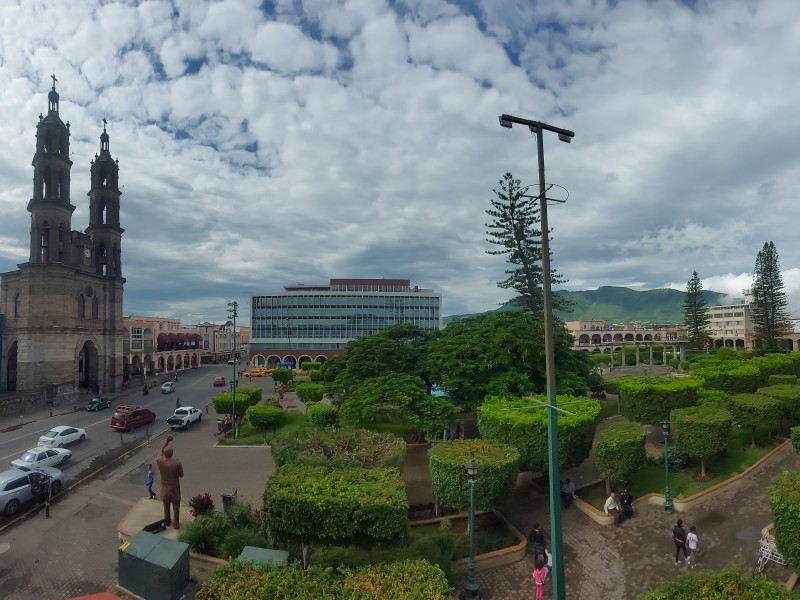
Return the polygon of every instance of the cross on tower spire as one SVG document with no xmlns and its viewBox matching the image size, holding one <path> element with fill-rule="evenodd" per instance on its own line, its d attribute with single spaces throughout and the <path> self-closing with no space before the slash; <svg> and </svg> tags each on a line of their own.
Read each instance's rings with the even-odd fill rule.
<svg viewBox="0 0 800 600">
<path fill-rule="evenodd" d="M 103 128 L 104 134 L 106 131 L 106 127 L 107 121 L 104 115 L 104 119 L 103 117 L 102 121 L 104 125 L 104 130 Z"/>
<path fill-rule="evenodd" d="M 51 78 L 53 81 L 52 88 L 54 92 L 55 90 L 55 83 L 58 81 L 54 73 L 53 75 L 52 73 Z"/>
</svg>

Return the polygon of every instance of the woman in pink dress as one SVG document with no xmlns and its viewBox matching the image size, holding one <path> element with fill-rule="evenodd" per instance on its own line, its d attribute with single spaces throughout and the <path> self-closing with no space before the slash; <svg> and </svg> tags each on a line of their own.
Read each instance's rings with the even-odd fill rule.
<svg viewBox="0 0 800 600">
<path fill-rule="evenodd" d="M 542 559 L 537 559 L 535 567 L 533 571 L 533 578 L 536 585 L 536 600 L 542 600 L 543 596 L 543 587 L 547 577 L 547 570 Z"/>
</svg>

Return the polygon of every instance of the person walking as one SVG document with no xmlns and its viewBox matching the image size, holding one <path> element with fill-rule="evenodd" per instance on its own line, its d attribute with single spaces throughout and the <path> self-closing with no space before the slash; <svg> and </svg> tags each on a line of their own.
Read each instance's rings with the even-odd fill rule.
<svg viewBox="0 0 800 600">
<path fill-rule="evenodd" d="M 152 487 L 154 482 L 154 472 L 152 463 L 148 464 L 147 478 L 146 483 L 149 496 L 149 499 L 155 499 L 156 495 L 154 492 Z"/>
<path fill-rule="evenodd" d="M 543 596 L 543 589 L 547 576 L 547 570 L 542 559 L 538 559 L 535 564 L 535 567 L 532 574 L 536 587 L 536 600 L 542 600 Z"/>
<path fill-rule="evenodd" d="M 542 530 L 538 522 L 535 522 L 529 534 L 529 542 L 532 546 L 533 558 L 535 564 L 540 556 L 546 561 L 546 539 Z"/>
<path fill-rule="evenodd" d="M 685 531 L 682 527 L 683 523 L 682 519 L 678 519 L 676 525 L 672 530 L 674 545 L 675 543 L 675 565 L 680 565 L 679 556 L 682 549 L 686 563 L 690 562 L 686 547 L 686 540 L 687 536 Z"/>
<path fill-rule="evenodd" d="M 696 533 L 696 526 L 692 525 L 686 539 L 689 553 L 689 568 L 695 568 L 696 564 L 699 541 L 698 537 Z"/>
<path fill-rule="evenodd" d="M 620 506 L 617 500 L 617 493 L 612 492 L 606 501 L 604 505 L 604 510 L 606 514 L 614 517 L 614 524 L 617 528 L 620 526 L 621 518 Z"/>
<path fill-rule="evenodd" d="M 177 409 L 181 408 L 180 399 L 179 397 L 176 397 L 176 404 L 175 408 Z"/>
</svg>

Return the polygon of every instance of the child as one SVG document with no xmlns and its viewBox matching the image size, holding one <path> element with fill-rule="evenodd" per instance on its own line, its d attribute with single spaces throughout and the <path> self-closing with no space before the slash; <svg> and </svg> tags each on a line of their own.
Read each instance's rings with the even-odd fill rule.
<svg viewBox="0 0 800 600">
<path fill-rule="evenodd" d="M 696 556 L 698 549 L 699 540 L 696 531 L 696 526 L 692 525 L 690 528 L 690 532 L 686 538 L 689 551 L 689 568 L 696 568 Z"/>
<path fill-rule="evenodd" d="M 536 600 L 542 600 L 543 596 L 543 587 L 547 577 L 547 570 L 542 559 L 538 559 L 532 575 L 536 586 Z"/>
</svg>

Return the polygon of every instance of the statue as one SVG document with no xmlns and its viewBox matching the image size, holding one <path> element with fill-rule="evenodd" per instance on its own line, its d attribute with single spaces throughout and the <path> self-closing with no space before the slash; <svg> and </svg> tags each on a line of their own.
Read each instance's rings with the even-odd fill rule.
<svg viewBox="0 0 800 600">
<path fill-rule="evenodd" d="M 166 527 L 173 525 L 174 529 L 179 529 L 179 516 L 181 495 L 180 488 L 180 479 L 184 474 L 181 462 L 173 457 L 173 448 L 169 445 L 174 436 L 168 435 L 157 461 L 160 477 L 160 495 L 164 510 L 164 520 Z M 170 504 L 174 515 L 174 522 L 170 516 Z"/>
</svg>

